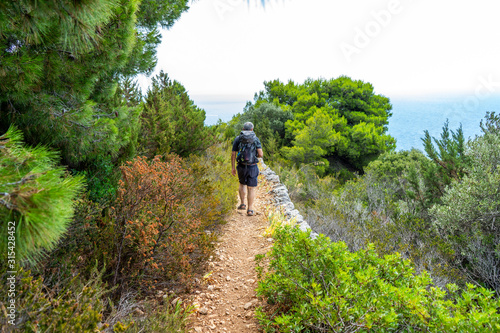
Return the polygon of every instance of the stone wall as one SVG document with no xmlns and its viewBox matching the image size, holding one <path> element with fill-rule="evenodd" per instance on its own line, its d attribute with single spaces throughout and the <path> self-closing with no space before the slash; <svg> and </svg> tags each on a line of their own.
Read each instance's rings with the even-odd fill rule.
<svg viewBox="0 0 500 333">
<path fill-rule="evenodd" d="M 278 175 L 260 160 L 259 168 L 260 172 L 272 187 L 270 193 L 273 197 L 275 207 L 280 209 L 282 208 L 286 219 L 288 220 L 293 219 L 297 224 L 302 231 L 305 231 L 311 228 L 309 224 L 295 207 L 289 196 L 286 186 L 281 183 Z M 318 234 L 311 230 L 311 237 L 314 239 Z"/>
</svg>

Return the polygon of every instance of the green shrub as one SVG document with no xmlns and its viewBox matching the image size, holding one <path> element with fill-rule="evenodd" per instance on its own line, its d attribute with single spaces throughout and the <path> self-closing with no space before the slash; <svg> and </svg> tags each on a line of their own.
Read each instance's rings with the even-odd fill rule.
<svg viewBox="0 0 500 333">
<path fill-rule="evenodd" d="M 92 160 L 87 162 L 83 171 L 77 173 L 85 176 L 86 180 L 87 194 L 90 200 L 97 202 L 108 203 L 112 202 L 114 200 L 118 186 L 118 181 L 120 177 L 119 169 L 116 160 L 109 155 L 104 156 L 99 156 Z"/>
<path fill-rule="evenodd" d="M 426 189 L 422 168 L 434 163 L 419 150 L 391 152 L 382 154 L 379 158 L 368 165 L 363 175 L 342 183 L 332 176 L 319 178 L 313 168 L 305 165 L 300 168 L 273 167 L 287 186 L 292 200 L 315 231 L 326 235 L 333 241 L 343 241 L 352 252 L 365 248 L 370 243 L 374 243 L 374 249 L 381 255 L 390 254 L 397 251 L 405 258 L 411 260 L 417 272 L 428 271 L 436 285 L 442 287 L 451 282 L 463 285 L 465 279 L 464 274 L 456 267 L 454 252 L 450 244 L 433 229 L 427 206 Z"/>
<path fill-rule="evenodd" d="M 500 118 L 491 113 L 486 120 L 486 124 L 482 124 L 484 135 L 469 142 L 466 151 L 466 156 L 471 162 L 469 166 L 465 168 L 466 175 L 459 180 L 451 180 L 450 186 L 446 188 L 440 204 L 435 205 L 430 211 L 433 218 L 433 225 L 442 237 L 452 246 L 460 260 L 459 264 L 473 280 L 484 284 L 500 293 L 500 281 L 499 277 L 500 267 L 500 189 Z"/>
<path fill-rule="evenodd" d="M 373 243 L 376 251 L 382 255 L 400 252 L 404 258 L 411 259 L 417 272 L 427 270 L 437 285 L 443 287 L 450 282 L 461 283 L 462 277 L 453 265 L 453 256 L 449 245 L 430 228 L 430 221 L 426 221 L 420 217 L 418 204 L 407 197 L 405 193 L 409 185 L 403 178 L 403 172 L 426 157 L 418 151 L 383 154 L 380 159 L 372 163 L 365 174 L 342 185 L 334 176 L 318 177 L 312 167 L 304 166 L 299 169 L 273 166 L 283 183 L 287 185 L 291 199 L 304 216 L 315 232 L 323 233 L 333 241 L 343 241 L 352 252 L 365 248 L 369 243 Z"/>
<path fill-rule="evenodd" d="M 372 247 L 351 253 L 343 242 L 332 243 L 329 239 L 322 235 L 313 240 L 305 233 L 294 227 L 284 226 L 275 232 L 275 243 L 270 255 L 269 272 L 262 277 L 258 287 L 258 295 L 266 298 L 269 305 L 264 309 L 257 311 L 259 320 L 265 332 L 416 332 L 485 332 L 500 331 L 500 301 L 493 298 L 495 292 L 470 285 L 461 293 L 457 292 L 458 288 L 451 284 L 447 286 L 451 293 L 448 298 L 445 291 L 432 285 L 431 279 L 426 272 L 416 276 L 410 262 L 401 258 L 398 253 L 379 257 Z"/>
<path fill-rule="evenodd" d="M 91 201 L 85 195 L 75 201 L 75 213 L 66 233 L 60 240 L 56 248 L 48 254 L 43 262 L 32 269 L 37 274 L 44 276 L 44 283 L 49 286 L 62 285 L 66 284 L 71 280 L 73 276 L 78 275 L 83 279 L 89 279 L 96 264 L 96 262 L 105 267 L 112 261 L 109 256 L 114 250 L 114 244 L 108 240 L 113 238 L 114 227 L 113 222 L 109 216 L 109 209 L 102 204 Z M 108 277 L 104 275 L 104 280 Z"/>
<path fill-rule="evenodd" d="M 231 153 L 232 143 L 227 142 L 221 144 L 215 145 L 208 148 L 203 155 L 192 155 L 186 162 L 192 173 L 193 177 L 193 184 L 195 189 L 193 194 L 198 202 L 200 213 L 204 221 L 206 228 L 212 229 L 222 223 L 225 215 L 231 211 L 236 203 L 236 198 L 235 193 L 238 189 L 238 182 L 236 178 L 232 176 L 230 159 Z"/>
<path fill-rule="evenodd" d="M 462 178 L 466 172 L 465 170 L 469 162 L 465 150 L 465 140 L 461 125 L 456 132 L 448 130 L 448 120 L 442 128 L 441 139 L 431 138 L 429 132 L 425 130 L 425 135 L 423 141 L 425 151 L 433 163 L 429 165 L 422 165 L 424 179 L 427 184 L 426 200 L 431 204 L 440 202 L 440 199 L 444 192 L 444 188 L 451 183 L 452 180 L 458 180 Z"/>
<path fill-rule="evenodd" d="M 124 331 L 127 333 L 138 333 L 142 332 L 155 333 L 162 333 L 166 332 L 171 333 L 182 333 L 186 332 L 188 321 L 189 323 L 189 316 L 193 313 L 194 308 L 190 306 L 186 306 L 180 302 L 176 302 L 175 305 L 171 305 L 172 298 L 170 297 L 165 300 L 162 305 L 155 302 L 147 305 L 145 311 L 149 315 L 143 319 L 135 319 L 131 325 Z"/>
<path fill-rule="evenodd" d="M 102 320 L 102 312 L 104 308 L 103 297 L 106 292 L 105 286 L 101 281 L 99 272 L 95 272 L 94 276 L 84 284 L 76 276 L 61 290 L 54 288 L 46 288 L 42 278 L 34 278 L 30 272 L 19 268 L 16 274 L 16 296 L 15 301 L 16 311 L 15 328 L 20 332 L 83 332 L 99 332 L 105 329 L 107 325 L 100 325 Z M 0 306 L 1 310 L 0 323 L 2 327 L 12 327 L 9 323 L 10 317 L 6 316 L 7 312 L 3 302 Z M 1 300 L 7 300 L 7 288 L 0 288 L 0 296 Z M 11 274 L 3 271 L 1 275 L 4 282 Z"/>
</svg>

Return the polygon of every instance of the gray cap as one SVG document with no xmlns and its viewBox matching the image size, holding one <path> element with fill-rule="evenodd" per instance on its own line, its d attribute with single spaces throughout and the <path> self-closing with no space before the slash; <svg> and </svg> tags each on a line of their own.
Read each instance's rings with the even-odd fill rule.
<svg viewBox="0 0 500 333">
<path fill-rule="evenodd" d="M 254 126 L 251 122 L 246 122 L 243 126 L 243 130 L 253 130 Z"/>
</svg>

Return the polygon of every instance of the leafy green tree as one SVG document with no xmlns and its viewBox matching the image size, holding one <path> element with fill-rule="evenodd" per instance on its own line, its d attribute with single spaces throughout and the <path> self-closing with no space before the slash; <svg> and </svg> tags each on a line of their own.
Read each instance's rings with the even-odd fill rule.
<svg viewBox="0 0 500 333">
<path fill-rule="evenodd" d="M 167 154 L 173 152 L 181 156 L 186 156 L 192 153 L 198 153 L 204 150 L 212 143 L 213 135 L 209 129 L 204 126 L 205 116 L 205 111 L 197 107 L 190 99 L 184 87 L 176 81 L 171 81 L 165 73 L 161 72 L 157 77 L 153 78 L 152 85 L 145 98 L 144 108 L 141 119 L 141 135 L 139 139 L 140 147 L 140 153 L 150 156 Z"/>
<path fill-rule="evenodd" d="M 419 151 L 403 152 L 383 154 L 366 168 L 366 172 L 370 174 L 371 181 L 375 184 L 379 184 L 388 193 L 392 193 L 393 188 L 396 192 L 393 199 L 405 201 L 412 214 L 416 214 L 430 224 L 428 211 L 434 204 L 439 203 L 446 187 L 450 185 L 453 180 L 460 180 L 465 174 L 470 161 L 469 157 L 465 153 L 465 142 L 461 126 L 456 132 L 449 130 L 447 121 L 441 134 L 441 139 L 437 139 L 430 136 L 428 131 L 424 131 L 426 136 L 422 139 L 427 157 Z"/>
<path fill-rule="evenodd" d="M 340 134 L 341 139 L 327 149 L 324 156 L 331 160 L 343 161 L 359 170 L 380 154 L 395 148 L 395 142 L 393 138 L 386 134 L 388 121 L 392 107 L 388 98 L 375 94 L 371 84 L 353 80 L 344 76 L 328 80 L 322 79 L 315 80 L 309 79 L 302 84 L 297 84 L 292 81 L 285 84 L 277 80 L 264 82 L 265 90 L 255 95 L 255 107 L 267 102 L 280 106 L 283 111 L 291 111 L 294 119 L 286 121 L 285 134 L 282 138 L 284 143 L 291 142 L 296 135 L 307 126 L 307 122 L 319 110 L 328 115 L 333 122 L 333 129 Z"/>
<path fill-rule="evenodd" d="M 293 119 L 293 114 L 289 111 L 285 111 L 275 104 L 264 102 L 256 106 L 248 103 L 244 110 L 243 114 L 235 116 L 233 119 L 239 119 L 233 125 L 235 134 L 240 132 L 245 122 L 252 122 L 254 125 L 254 129 L 262 143 L 266 156 L 266 160 L 275 160 L 280 155 L 279 148 L 284 145 L 285 139 L 285 123 L 289 120 Z M 235 136 L 234 134 L 231 139 Z"/>
<path fill-rule="evenodd" d="M 364 177 L 366 183 L 370 184 L 370 187 L 387 196 L 393 201 L 397 202 L 400 201 L 405 202 L 407 210 L 413 214 L 418 215 L 422 208 L 419 197 L 423 196 L 421 191 L 422 185 L 419 185 L 423 180 L 422 169 L 429 168 L 432 163 L 420 150 L 413 149 L 409 151 L 388 152 L 381 155 L 366 167 Z M 376 208 L 369 204 L 369 208 L 378 210 L 381 206 Z M 391 205 L 386 205 L 385 210 Z M 373 194 L 376 192 L 371 190 Z"/>
<path fill-rule="evenodd" d="M 32 148 L 22 146 L 22 133 L 11 126 L 8 132 L 0 137 L 0 222 L 2 226 L 0 233 L 1 238 L 0 245 L 3 254 L 7 253 L 7 240 L 15 242 L 15 254 L 19 260 L 28 259 L 32 260 L 43 250 L 50 250 L 64 233 L 73 215 L 73 201 L 83 187 L 82 177 L 70 177 L 63 168 L 56 166 L 59 154 L 39 146 Z M 9 221 L 14 222 L 16 227 L 15 233 L 8 233 Z"/>
<path fill-rule="evenodd" d="M 332 151 L 331 147 L 336 145 L 338 141 L 342 140 L 341 133 L 334 131 L 333 120 L 325 113 L 318 109 L 312 117 L 307 120 L 304 128 L 295 132 L 295 139 L 292 147 L 283 147 L 284 156 L 297 165 L 313 163 L 319 174 L 323 174 L 328 167 L 329 163 L 323 156 Z"/>
<path fill-rule="evenodd" d="M 242 129 L 244 123 L 249 121 L 253 123 L 255 127 L 255 130 L 259 130 L 259 137 L 261 141 L 265 141 L 269 138 L 276 135 L 280 137 L 280 138 L 285 136 L 285 123 L 289 120 L 293 119 L 293 114 L 289 111 L 285 111 L 274 104 L 265 102 L 255 106 L 249 103 L 246 107 L 243 114 L 239 118 L 239 122 L 237 126 L 238 131 Z"/>
</svg>

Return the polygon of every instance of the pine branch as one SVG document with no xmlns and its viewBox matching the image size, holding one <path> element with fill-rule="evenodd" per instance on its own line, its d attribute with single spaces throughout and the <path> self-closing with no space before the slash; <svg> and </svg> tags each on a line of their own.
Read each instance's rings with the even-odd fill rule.
<svg viewBox="0 0 500 333">
<path fill-rule="evenodd" d="M 83 124 L 72 120 L 66 119 L 67 122 L 73 125 L 75 125 L 86 129 L 90 129 L 91 127 L 92 126 L 85 125 Z M 50 114 L 57 118 L 63 117 L 65 114 L 66 113 L 70 111 L 64 111 L 64 109 L 62 113 L 51 112 Z"/>
<path fill-rule="evenodd" d="M 119 114 L 115 111 L 110 112 L 112 113 L 106 114 L 97 114 L 92 116 L 95 118 L 100 119 L 101 117 L 112 118 L 116 118 L 118 115 Z"/>
<path fill-rule="evenodd" d="M 0 184 L 2 185 L 0 186 L 12 186 L 25 184 L 26 182 L 35 178 L 35 176 L 34 175 L 30 175 L 30 176 L 23 178 L 19 181 L 11 183 Z M 9 195 L 8 193 L 5 195 Z M 2 194 L 1 192 L 0 194 Z"/>
<path fill-rule="evenodd" d="M 63 108 L 62 107 L 62 112 L 53 112 L 50 114 L 56 117 L 62 117 L 67 113 L 71 112 L 72 110 L 68 108 L 69 109 Z"/>
<path fill-rule="evenodd" d="M 90 29 L 90 27 L 75 16 L 62 4 L 64 3 L 60 3 L 62 9 L 77 23 L 83 26 L 84 28 L 89 29 Z"/>
<path fill-rule="evenodd" d="M 8 100 L 8 101 L 12 109 L 15 113 L 18 113 L 16 109 L 13 104 L 11 99 Z"/>
<path fill-rule="evenodd" d="M 0 204 L 6 207 L 7 209 L 12 210 L 16 208 L 16 206 L 2 199 L 0 199 Z"/>
<path fill-rule="evenodd" d="M 61 112 L 56 112 L 54 111 L 49 113 L 53 116 L 57 118 L 62 118 L 66 116 L 66 114 L 71 113 L 69 112 L 74 111 L 78 112 L 78 110 L 74 110 L 70 108 L 72 107 L 68 107 L 66 108 L 62 108 Z M 73 120 L 67 119 L 65 119 L 67 122 L 73 125 L 87 129 L 91 129 L 92 127 L 93 126 L 83 124 L 79 122 Z"/>
</svg>

